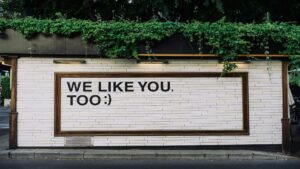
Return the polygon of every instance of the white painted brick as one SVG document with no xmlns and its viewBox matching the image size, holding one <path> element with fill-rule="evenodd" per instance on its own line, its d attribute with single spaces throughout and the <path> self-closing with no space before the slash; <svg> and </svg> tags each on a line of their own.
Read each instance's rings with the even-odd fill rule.
<svg viewBox="0 0 300 169">
<path fill-rule="evenodd" d="M 115 92 L 114 97 L 119 104 L 105 109 L 100 113 L 91 106 L 84 111 L 77 113 L 71 110 L 67 117 L 62 113 L 63 122 L 62 126 L 69 130 L 81 129 L 86 130 L 92 128 L 109 130 L 118 129 L 191 129 L 204 128 L 208 129 L 235 128 L 241 127 L 240 100 L 234 98 L 240 95 L 240 79 L 232 80 L 214 81 L 208 78 L 203 78 L 201 88 L 196 89 L 197 85 L 191 84 L 186 80 L 179 82 L 173 79 L 176 83 L 174 87 L 178 88 L 178 95 L 173 93 L 173 97 L 159 93 L 141 93 L 135 92 L 137 98 L 130 98 L 125 101 L 126 96 Z M 18 146 L 64 146 L 64 137 L 54 137 L 54 72 L 179 72 L 222 72 L 222 65 L 214 60 L 170 60 L 170 64 L 164 65 L 142 65 L 126 59 L 87 59 L 87 64 L 81 65 L 63 65 L 53 64 L 53 58 L 19 58 L 18 63 L 18 86 L 17 109 L 19 114 L 18 119 Z M 168 145 L 219 145 L 264 144 L 281 144 L 282 89 L 281 84 L 281 62 L 277 61 L 265 62 L 259 61 L 248 64 L 239 64 L 239 68 L 234 72 L 249 72 L 250 136 L 114 136 L 92 137 L 93 146 Z M 217 110 L 222 110 L 222 117 L 213 113 Z M 186 87 L 190 92 L 182 92 L 182 86 Z M 188 93 L 191 100 L 183 100 Z M 163 110 L 160 103 L 163 99 L 165 106 Z M 267 72 L 267 65 L 271 66 L 271 72 Z M 126 107 L 119 106 L 126 103 Z M 180 110 L 184 107 L 185 113 Z M 200 98 L 205 94 L 205 99 Z M 80 113 L 82 118 L 78 120 Z M 223 87 L 217 90 L 219 86 Z"/>
</svg>

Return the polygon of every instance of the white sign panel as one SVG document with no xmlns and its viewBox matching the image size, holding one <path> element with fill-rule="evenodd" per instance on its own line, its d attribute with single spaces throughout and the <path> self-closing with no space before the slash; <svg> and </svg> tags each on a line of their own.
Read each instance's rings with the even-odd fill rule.
<svg viewBox="0 0 300 169">
<path fill-rule="evenodd" d="M 69 73 L 65 74 L 56 73 L 56 134 L 62 133 L 106 135 L 140 135 L 150 135 L 192 134 L 216 133 L 245 132 L 245 102 L 245 78 L 247 74 L 240 73 L 225 77 L 220 77 L 218 73 L 122 73 L 87 73 L 75 74 Z"/>
</svg>

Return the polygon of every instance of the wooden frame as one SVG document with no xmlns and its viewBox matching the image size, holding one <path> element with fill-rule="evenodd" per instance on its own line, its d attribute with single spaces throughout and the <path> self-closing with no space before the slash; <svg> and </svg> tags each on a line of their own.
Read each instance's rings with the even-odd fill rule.
<svg viewBox="0 0 300 169">
<path fill-rule="evenodd" d="M 17 61 L 18 57 L 16 56 L 12 56 L 7 59 L 5 59 L 5 63 L 10 64 L 11 66 L 11 101 L 9 119 L 9 148 L 11 149 L 15 149 L 18 147 L 17 142 L 17 120 L 18 116 L 17 109 Z"/>
<path fill-rule="evenodd" d="M 180 57 L 191 57 L 202 58 L 200 57 L 207 58 L 220 58 L 222 57 L 215 54 L 180 54 L 172 53 L 168 54 L 162 53 L 153 53 L 147 54 L 143 53 L 139 53 L 138 56 L 143 57 L 152 57 L 150 56 L 157 57 L 175 57 L 173 58 Z M 269 55 L 263 54 L 237 54 L 237 58 L 244 58 L 251 57 L 264 58 L 269 57 L 283 59 L 287 58 L 290 56 L 283 54 L 267 54 Z"/>
<path fill-rule="evenodd" d="M 290 123 L 289 114 L 288 95 L 288 68 L 289 62 L 285 61 L 282 61 L 282 99 L 283 103 L 282 112 L 282 120 L 281 118 L 282 124 L 282 150 L 285 154 L 286 153 L 290 152 Z"/>
<path fill-rule="evenodd" d="M 55 90 L 54 97 L 55 98 L 54 105 L 54 135 L 57 136 L 169 136 L 200 135 L 213 135 L 217 136 L 222 135 L 249 135 L 249 105 L 248 82 L 248 72 L 230 73 L 223 78 L 230 77 L 240 77 L 242 80 L 242 95 L 243 103 L 242 107 L 243 113 L 243 126 L 242 130 L 151 130 L 119 131 L 62 131 L 61 128 L 61 79 L 64 78 L 109 78 L 113 77 L 118 78 L 122 78 L 127 77 L 127 78 L 150 77 L 176 77 L 180 78 L 197 77 L 220 77 L 221 73 L 217 72 L 177 72 L 147 73 L 142 73 L 138 72 L 130 73 L 118 72 L 110 73 L 106 72 L 100 73 L 70 73 L 56 72 L 54 85 Z"/>
</svg>

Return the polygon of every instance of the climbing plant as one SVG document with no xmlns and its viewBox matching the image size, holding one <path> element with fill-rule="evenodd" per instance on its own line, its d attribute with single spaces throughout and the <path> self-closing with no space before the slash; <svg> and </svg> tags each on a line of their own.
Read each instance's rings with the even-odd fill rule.
<svg viewBox="0 0 300 169">
<path fill-rule="evenodd" d="M 38 34 L 53 35 L 53 34 L 67 37 L 71 37 L 79 35 L 87 42 L 97 44 L 100 55 L 110 58 L 138 58 L 138 46 L 143 45 L 150 49 L 151 45 L 163 40 L 175 34 L 181 34 L 186 38 L 193 42 L 197 42 L 199 53 L 201 53 L 201 47 L 205 46 L 210 49 L 209 53 L 215 54 L 223 58 L 224 64 L 223 72 L 226 73 L 234 70 L 237 66 L 234 62 L 237 58 L 237 54 L 249 54 L 258 47 L 269 59 L 270 47 L 271 44 L 281 46 L 280 53 L 290 55 L 291 65 L 292 74 L 291 81 L 292 83 L 300 85 L 299 77 L 295 70 L 299 68 L 300 62 L 300 26 L 289 23 L 273 23 L 269 22 L 261 23 L 250 23 L 246 24 L 225 22 L 223 19 L 217 22 L 198 22 L 196 21 L 187 23 L 166 21 L 168 22 L 161 22 L 153 20 L 145 22 L 129 21 L 125 20 L 121 21 L 110 21 L 94 22 L 86 20 L 70 19 L 64 19 L 62 18 L 53 20 L 47 19 L 42 20 L 29 17 L 20 19 L 8 19 L 0 18 L 0 31 L 7 29 L 13 29 L 23 34 L 25 38 L 29 39 Z"/>
<path fill-rule="evenodd" d="M 2 101 L 4 99 L 10 99 L 10 92 L 11 94 L 10 87 L 10 78 L 5 76 L 5 78 L 4 76 L 1 80 L 2 91 L 1 93 L 1 97 Z"/>
</svg>

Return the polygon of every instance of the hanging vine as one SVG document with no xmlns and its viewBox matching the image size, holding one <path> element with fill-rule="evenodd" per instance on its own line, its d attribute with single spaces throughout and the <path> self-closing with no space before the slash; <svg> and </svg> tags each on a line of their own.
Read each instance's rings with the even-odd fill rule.
<svg viewBox="0 0 300 169">
<path fill-rule="evenodd" d="M 154 20 L 144 22 L 126 21 L 94 22 L 85 20 L 71 19 L 60 19 L 52 20 L 46 19 L 42 20 L 29 17 L 20 19 L 8 19 L 0 18 L 0 33 L 8 29 L 12 29 L 21 33 L 28 39 L 33 38 L 36 34 L 54 35 L 58 35 L 66 37 L 71 37 L 79 35 L 88 43 L 92 43 L 97 45 L 101 56 L 112 58 L 138 58 L 138 50 L 140 45 L 146 46 L 148 52 L 152 51 L 150 46 L 171 36 L 177 34 L 181 34 L 186 38 L 198 45 L 198 52 L 202 54 L 204 45 L 209 49 L 208 53 L 215 54 L 223 58 L 223 73 L 227 73 L 238 67 L 234 62 L 237 58 L 237 54 L 249 54 L 256 48 L 260 48 L 267 56 L 270 52 L 269 44 L 278 44 L 283 48 L 278 52 L 290 55 L 290 68 L 292 71 L 291 82 L 300 86 L 300 78 L 295 70 L 299 69 L 300 61 L 300 26 L 288 23 L 271 23 L 269 22 L 257 24 L 253 23 L 247 24 L 226 22 L 222 20 L 213 23 L 196 21 L 188 23 L 170 22 L 161 22 Z"/>
</svg>

